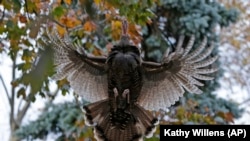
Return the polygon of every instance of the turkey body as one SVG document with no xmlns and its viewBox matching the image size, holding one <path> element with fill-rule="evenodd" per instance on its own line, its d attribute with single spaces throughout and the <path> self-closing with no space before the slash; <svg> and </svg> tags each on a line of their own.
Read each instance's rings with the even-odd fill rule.
<svg viewBox="0 0 250 141">
<path fill-rule="evenodd" d="M 138 49 L 134 46 L 125 46 L 127 47 L 120 46 L 116 46 L 118 47 L 114 47 L 109 55 L 107 60 L 108 70 L 108 88 L 109 98 L 111 99 L 115 99 L 116 103 L 114 106 L 123 110 L 127 109 L 129 106 L 133 106 L 135 103 L 140 93 L 142 85 L 142 72 L 141 68 L 140 53 Z M 129 91 L 129 93 L 125 95 L 123 95 L 123 94 L 125 90 Z M 114 88 L 116 92 L 114 92 Z"/>
<path fill-rule="evenodd" d="M 147 135 L 151 136 L 154 131 L 156 125 L 158 120 L 150 113 L 136 103 L 142 87 L 142 70 L 141 66 L 140 53 L 137 47 L 133 46 L 115 46 L 111 51 L 106 61 L 107 67 L 108 94 L 108 99 L 85 106 L 84 108 L 86 115 L 86 119 L 90 124 L 97 123 L 94 128 L 95 134 L 96 139 L 100 140 L 115 141 L 137 141 L 142 139 L 143 135 Z M 99 116 L 95 114 L 95 110 L 103 112 L 99 112 L 100 116 L 106 118 L 94 118 Z"/>
</svg>

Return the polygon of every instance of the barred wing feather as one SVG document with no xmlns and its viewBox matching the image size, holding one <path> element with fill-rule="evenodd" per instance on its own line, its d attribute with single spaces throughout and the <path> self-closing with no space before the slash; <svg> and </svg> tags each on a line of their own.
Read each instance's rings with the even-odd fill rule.
<svg viewBox="0 0 250 141">
<path fill-rule="evenodd" d="M 105 58 L 101 61 L 96 62 L 88 58 L 87 56 L 81 48 L 81 47 L 72 44 L 68 37 L 66 35 L 62 39 L 56 31 L 52 31 L 52 33 L 48 32 L 48 36 L 50 41 L 50 45 L 52 45 L 54 50 L 54 61 L 56 70 L 56 74 L 52 78 L 56 80 L 60 80 L 66 78 L 69 82 L 75 93 L 81 96 L 86 100 L 90 102 L 95 102 L 107 98 L 107 76 L 105 70 Z"/>
<path fill-rule="evenodd" d="M 161 64 L 159 63 L 143 62 L 142 65 L 144 72 L 144 81 L 142 89 L 141 94 L 138 99 L 138 103 L 146 109 L 151 110 L 157 110 L 166 108 L 172 105 L 182 97 L 185 91 L 196 94 L 200 94 L 203 92 L 197 86 L 203 86 L 203 83 L 198 80 L 211 80 L 214 78 L 206 75 L 217 71 L 216 67 L 212 69 L 210 65 L 214 63 L 218 57 L 209 57 L 214 47 L 205 48 L 208 40 L 204 38 L 200 45 L 193 51 L 191 51 L 192 47 L 193 47 L 195 38 L 192 36 L 184 49 L 182 48 L 184 39 L 184 37 L 180 37 L 175 52 L 170 54 L 166 53 Z"/>
</svg>

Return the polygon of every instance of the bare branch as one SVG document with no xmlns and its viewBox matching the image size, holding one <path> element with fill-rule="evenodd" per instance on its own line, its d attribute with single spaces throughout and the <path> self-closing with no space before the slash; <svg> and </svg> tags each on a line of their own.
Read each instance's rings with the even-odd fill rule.
<svg viewBox="0 0 250 141">
<path fill-rule="evenodd" d="M 2 75 L 0 75 L 0 79 L 4 88 L 5 92 L 9 102 L 10 105 L 11 103 L 11 98 L 8 91 L 7 87 L 2 77 Z"/>
<path fill-rule="evenodd" d="M 21 99 L 18 105 L 18 109 L 17 107 L 18 110 L 18 114 L 21 110 L 21 106 L 23 101 L 23 99 Z"/>
<path fill-rule="evenodd" d="M 0 21 L 0 23 L 2 23 L 4 19 L 5 15 L 5 9 L 3 9 L 2 15 Z"/>
<path fill-rule="evenodd" d="M 68 28 L 66 26 L 60 23 L 54 19 L 50 16 L 48 16 L 50 20 L 54 22 L 58 25 L 64 28 Z"/>
<path fill-rule="evenodd" d="M 28 4 L 27 0 L 25 0 L 25 7 L 27 14 L 28 18 L 31 19 L 30 14 L 27 12 L 29 12 L 28 9 Z M 31 11 L 37 16 L 38 16 L 37 12 L 35 10 Z"/>
<path fill-rule="evenodd" d="M 26 102 L 22 109 L 18 111 L 16 121 L 17 125 L 20 125 L 23 119 L 23 118 L 27 112 L 30 106 L 31 101 L 26 101 Z"/>
<path fill-rule="evenodd" d="M 64 28 L 68 28 L 66 26 L 55 20 L 52 16 L 48 15 L 39 15 L 39 17 L 46 19 L 55 23 L 60 26 Z"/>
<path fill-rule="evenodd" d="M 10 105 L 10 121 L 11 129 L 11 133 L 15 131 L 16 125 L 15 119 L 14 118 L 15 102 L 15 86 L 12 86 L 11 89 Z M 16 64 L 16 57 L 15 57 L 11 60 L 13 60 L 12 73 L 12 80 L 15 80 L 16 76 L 16 70 L 15 72 Z"/>
</svg>

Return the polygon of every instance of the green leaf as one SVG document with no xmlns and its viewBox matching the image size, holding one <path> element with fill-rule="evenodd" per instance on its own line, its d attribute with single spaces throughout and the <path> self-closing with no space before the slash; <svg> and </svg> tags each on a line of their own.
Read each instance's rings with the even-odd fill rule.
<svg viewBox="0 0 250 141">
<path fill-rule="evenodd" d="M 39 94 L 42 98 L 46 98 L 46 95 L 42 92 L 39 93 Z"/>
<path fill-rule="evenodd" d="M 13 5 L 9 2 L 6 1 L 8 0 L 4 0 L 4 1 L 0 3 L 3 4 L 3 7 L 8 10 L 11 10 L 12 6 Z"/>
<path fill-rule="evenodd" d="M 30 62 L 25 62 L 27 63 L 22 63 L 18 65 L 17 66 L 18 70 L 23 70 L 21 71 L 25 72 L 31 69 L 32 65 Z"/>
<path fill-rule="evenodd" d="M 43 51 L 40 51 L 40 57 L 36 65 L 33 70 L 32 70 L 28 73 L 23 75 L 21 81 L 26 85 L 30 85 L 31 87 L 31 94 L 35 94 L 40 91 L 43 86 L 44 88 L 44 83 L 48 77 L 52 75 L 53 71 L 52 72 L 53 65 L 52 52 L 51 48 L 47 48 Z"/>
<path fill-rule="evenodd" d="M 59 6 L 57 7 L 53 10 L 52 15 L 58 18 L 62 16 L 63 14 L 64 16 L 65 10 L 62 6 Z"/>
<path fill-rule="evenodd" d="M 32 51 L 28 49 L 24 49 L 23 51 L 22 60 L 24 60 L 26 62 L 31 62 L 33 58 L 34 51 L 32 49 Z"/>
<path fill-rule="evenodd" d="M 20 0 L 12 0 L 12 1 L 14 5 L 14 10 L 15 12 L 19 12 L 21 8 L 21 4 Z"/>
</svg>

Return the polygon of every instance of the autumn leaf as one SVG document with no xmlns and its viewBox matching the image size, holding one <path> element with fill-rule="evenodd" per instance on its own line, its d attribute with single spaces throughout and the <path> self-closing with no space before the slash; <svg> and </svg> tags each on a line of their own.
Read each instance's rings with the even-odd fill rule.
<svg viewBox="0 0 250 141">
<path fill-rule="evenodd" d="M 111 4 L 111 2 L 109 1 L 98 0 L 94 0 L 94 4 L 102 11 L 107 10 L 110 12 L 108 13 L 114 13 L 112 14 L 117 13 L 117 10 L 115 9 L 115 5 Z"/>
<path fill-rule="evenodd" d="M 61 88 L 65 85 L 68 85 L 70 83 L 66 80 L 68 79 L 61 79 L 63 80 L 58 80 L 57 83 L 58 87 Z"/>
<path fill-rule="evenodd" d="M 96 30 L 96 24 L 95 23 L 91 21 L 87 21 L 87 23 L 86 21 L 83 27 L 85 31 L 92 32 Z"/>
<path fill-rule="evenodd" d="M 56 27 L 59 34 L 59 35 L 64 36 L 66 32 L 66 29 L 58 25 Z"/>
<path fill-rule="evenodd" d="M 26 16 L 20 15 L 19 17 L 19 21 L 22 23 L 27 23 L 27 19 Z"/>
<path fill-rule="evenodd" d="M 65 3 L 69 5 L 72 3 L 72 0 L 64 0 Z"/>
<path fill-rule="evenodd" d="M 135 44 L 137 45 L 141 43 L 142 38 L 141 34 L 141 30 L 140 26 L 139 26 L 135 24 L 129 24 L 128 34 L 129 34 L 131 39 L 134 43 Z"/>
<path fill-rule="evenodd" d="M 117 20 L 113 20 L 111 23 L 112 37 L 114 40 L 119 40 L 120 39 L 122 24 L 122 22 Z"/>
<path fill-rule="evenodd" d="M 133 23 L 134 24 L 130 23 L 128 27 L 128 33 L 131 39 L 135 45 L 139 45 L 137 44 L 141 43 L 142 38 L 141 35 L 141 27 Z M 121 32 L 122 22 L 117 20 L 113 20 L 111 23 L 112 34 L 112 38 L 115 40 L 119 40 L 121 35 Z"/>
<path fill-rule="evenodd" d="M 95 48 L 92 52 L 93 55 L 98 56 L 100 56 L 105 53 L 101 52 L 103 51 L 97 48 Z"/>
<path fill-rule="evenodd" d="M 224 114 L 225 119 L 224 117 L 224 119 L 229 122 L 234 122 L 234 117 L 232 113 L 230 112 L 228 112 Z"/>
<path fill-rule="evenodd" d="M 24 49 L 23 52 L 23 54 L 21 58 L 23 60 L 26 62 L 32 62 L 34 55 L 35 57 L 35 52 L 33 51 L 28 50 L 30 49 Z"/>
<path fill-rule="evenodd" d="M 230 112 L 225 112 L 227 113 L 223 112 L 218 112 L 218 115 L 228 122 L 233 122 L 234 118 L 233 114 Z"/>
<path fill-rule="evenodd" d="M 16 80 L 15 80 L 11 81 L 12 88 L 13 87 L 17 87 L 19 84 L 20 83 Z"/>
<path fill-rule="evenodd" d="M 111 14 L 109 13 L 105 13 L 105 18 L 108 22 L 109 21 L 113 18 Z"/>
<path fill-rule="evenodd" d="M 94 2 L 96 5 L 100 5 L 101 1 L 102 0 L 94 0 Z"/>
<path fill-rule="evenodd" d="M 60 23 L 61 23 L 67 27 L 70 28 L 76 27 L 76 26 L 81 24 L 81 21 L 77 19 L 75 18 L 77 17 L 64 16 L 60 18 Z"/>
<path fill-rule="evenodd" d="M 33 12 L 40 13 L 40 8 L 36 6 L 39 2 L 40 4 L 40 1 L 36 0 L 27 0 L 27 6 L 28 4 L 27 9 L 24 9 L 28 12 L 32 12 L 31 13 Z"/>
<path fill-rule="evenodd" d="M 17 94 L 18 99 L 21 95 L 25 100 L 26 96 L 25 88 L 23 87 L 19 89 L 17 93 Z"/>
</svg>

